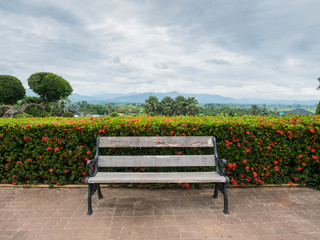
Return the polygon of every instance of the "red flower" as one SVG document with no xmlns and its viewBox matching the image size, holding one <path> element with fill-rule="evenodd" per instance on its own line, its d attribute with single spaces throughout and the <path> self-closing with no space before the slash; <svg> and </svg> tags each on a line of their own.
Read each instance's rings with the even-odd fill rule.
<svg viewBox="0 0 320 240">
<path fill-rule="evenodd" d="M 274 168 L 275 171 L 279 171 L 277 164 Z"/>
<path fill-rule="evenodd" d="M 85 153 L 88 155 L 90 155 L 91 154 L 90 150 Z"/>
<path fill-rule="evenodd" d="M 52 167 L 49 171 L 52 173 L 53 171 Z"/>
<path fill-rule="evenodd" d="M 244 164 L 248 163 L 247 162 L 247 160 L 245 159 L 241 162 Z"/>
<path fill-rule="evenodd" d="M 55 147 L 54 151 L 56 152 L 59 151 L 59 147 Z"/>
<path fill-rule="evenodd" d="M 12 182 L 13 185 L 16 185 L 16 182 Z"/>
<path fill-rule="evenodd" d="M 52 149 L 49 145 L 47 149 L 48 150 L 52 150 Z"/>
<path fill-rule="evenodd" d="M 248 153 L 250 150 L 250 148 L 246 148 L 245 151 Z"/>
<path fill-rule="evenodd" d="M 314 133 L 315 131 L 313 128 L 309 130 L 311 133 Z"/>
<path fill-rule="evenodd" d="M 277 134 L 278 133 L 281 135 L 283 135 L 283 132 L 279 130 L 277 130 Z"/>
<path fill-rule="evenodd" d="M 253 172 L 253 176 L 256 177 L 257 177 L 257 173 L 255 172 Z"/>
<path fill-rule="evenodd" d="M 271 147 L 269 146 L 266 147 L 268 148 L 266 149 L 271 150 Z"/>
<path fill-rule="evenodd" d="M 299 154 L 299 158 L 302 158 L 304 156 L 301 154 Z"/>
<path fill-rule="evenodd" d="M 17 164 L 22 164 L 22 162 L 21 161 L 17 161 Z"/>
<path fill-rule="evenodd" d="M 45 136 L 43 136 L 42 139 L 42 141 L 47 141 L 47 137 Z"/>
<path fill-rule="evenodd" d="M 176 154 L 181 155 L 183 153 L 180 151 Z"/>
<path fill-rule="evenodd" d="M 44 157 L 41 155 L 40 154 L 39 159 L 42 159 Z"/>
<path fill-rule="evenodd" d="M 70 171 L 68 170 L 63 171 L 66 173 L 67 173 Z"/>
<path fill-rule="evenodd" d="M 173 135 L 174 133 L 174 131 L 171 131 L 170 134 Z"/>
<path fill-rule="evenodd" d="M 274 163 L 275 165 L 279 163 L 278 162 L 277 160 L 274 160 Z"/>
<path fill-rule="evenodd" d="M 297 170 L 300 171 L 303 169 L 301 167 L 297 167 Z"/>
</svg>

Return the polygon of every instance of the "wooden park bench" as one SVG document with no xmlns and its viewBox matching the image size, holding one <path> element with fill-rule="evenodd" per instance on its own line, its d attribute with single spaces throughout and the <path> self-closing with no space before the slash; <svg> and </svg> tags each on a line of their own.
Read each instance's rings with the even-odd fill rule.
<svg viewBox="0 0 320 240">
<path fill-rule="evenodd" d="M 224 167 L 226 167 L 227 161 L 223 159 L 218 158 L 215 138 L 210 136 L 188 136 L 184 137 L 176 136 L 165 137 L 98 137 L 96 151 L 95 159 L 87 162 L 87 166 L 89 169 L 89 177 L 86 178 L 86 184 L 88 184 L 88 215 L 92 215 L 92 206 L 91 199 L 93 194 L 97 190 L 99 199 L 103 198 L 99 184 L 128 183 L 215 183 L 213 199 L 218 197 L 218 189 L 224 196 L 224 213 L 229 214 L 228 206 L 227 191 L 226 187 L 229 180 L 225 174 Z M 193 148 L 208 147 L 213 147 L 212 155 L 154 155 L 132 156 L 123 156 L 99 155 L 99 148 L 159 148 L 161 147 L 184 148 L 189 147 Z M 216 166 L 215 171 L 205 172 L 193 171 L 195 172 L 129 172 L 125 171 L 119 172 L 100 172 L 99 167 L 132 167 L 136 168 L 147 167 L 200 167 L 205 167 Z M 92 169 L 94 166 L 94 172 Z"/>
</svg>

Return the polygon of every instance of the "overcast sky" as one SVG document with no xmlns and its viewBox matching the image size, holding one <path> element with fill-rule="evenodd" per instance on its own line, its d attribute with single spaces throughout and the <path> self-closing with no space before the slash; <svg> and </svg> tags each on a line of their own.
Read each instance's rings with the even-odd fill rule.
<svg viewBox="0 0 320 240">
<path fill-rule="evenodd" d="M 37 72 L 52 72 L 61 76 L 68 80 L 76 93 L 86 95 L 109 93 L 150 92 L 171 92 L 218 94 L 226 97 L 241 98 L 299 99 L 303 100 L 320 99 L 320 91 L 316 90 L 320 73 L 320 0 L 148 0 L 1 0 L 0 5 L 0 74 L 17 76 L 27 88 L 27 80 L 30 75 Z"/>
</svg>

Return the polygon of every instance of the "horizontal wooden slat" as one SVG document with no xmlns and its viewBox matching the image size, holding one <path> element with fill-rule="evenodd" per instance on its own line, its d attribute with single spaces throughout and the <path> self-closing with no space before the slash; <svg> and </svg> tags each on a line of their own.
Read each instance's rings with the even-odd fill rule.
<svg viewBox="0 0 320 240">
<path fill-rule="evenodd" d="M 166 137 L 162 136 L 160 137 L 100 137 L 99 147 L 213 147 L 213 142 L 212 137 L 208 136 L 178 136 Z"/>
<path fill-rule="evenodd" d="M 226 182 L 226 178 L 220 175 L 215 172 L 150 172 L 140 172 L 136 173 L 128 172 L 123 173 L 119 172 L 98 172 L 97 175 L 88 179 L 88 183 L 181 183 L 186 183 L 184 182 L 193 183 L 199 183 L 222 182 Z"/>
<path fill-rule="evenodd" d="M 182 166 L 180 167 L 189 166 L 215 166 L 214 155 L 153 155 L 149 156 L 99 156 L 98 163 L 99 167 L 165 167 Z"/>
</svg>

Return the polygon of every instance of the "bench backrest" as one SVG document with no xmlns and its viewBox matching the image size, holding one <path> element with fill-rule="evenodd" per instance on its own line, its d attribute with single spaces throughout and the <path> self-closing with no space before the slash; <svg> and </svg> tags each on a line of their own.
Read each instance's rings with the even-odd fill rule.
<svg viewBox="0 0 320 240">
<path fill-rule="evenodd" d="M 136 156 L 98 156 L 98 166 L 101 167 L 175 167 L 179 166 L 183 167 L 192 166 L 215 166 L 215 155 L 158 155 Z M 190 147 L 194 148 L 207 147 L 215 147 L 214 138 L 209 136 L 188 136 L 184 137 L 174 136 L 169 137 L 101 137 L 97 139 L 97 157 L 98 155 L 98 148 L 148 148 L 171 147 Z"/>
</svg>

